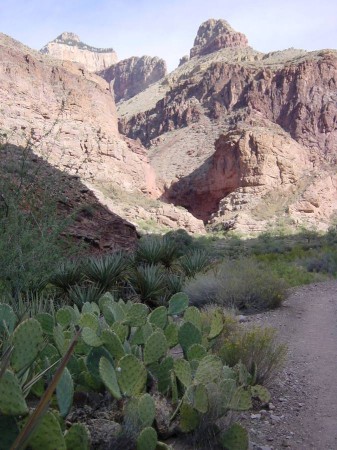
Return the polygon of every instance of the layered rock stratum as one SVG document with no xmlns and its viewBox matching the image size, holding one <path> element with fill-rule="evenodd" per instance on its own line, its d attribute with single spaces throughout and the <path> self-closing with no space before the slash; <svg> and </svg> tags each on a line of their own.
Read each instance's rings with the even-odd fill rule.
<svg viewBox="0 0 337 450">
<path fill-rule="evenodd" d="M 184 228 L 193 232 L 204 232 L 204 224 L 185 210 L 155 200 L 159 195 L 154 171 L 149 163 L 147 151 L 141 144 L 119 134 L 115 104 L 108 83 L 100 77 L 85 70 L 81 65 L 55 59 L 34 51 L 5 35 L 0 34 L 0 97 L 1 101 L 0 116 L 0 131 L 5 134 L 7 143 L 22 149 L 29 147 L 31 151 L 59 170 L 73 176 L 77 176 L 96 196 L 105 209 L 124 219 L 137 223 L 139 221 L 159 227 Z"/>
<path fill-rule="evenodd" d="M 126 100 L 136 95 L 144 90 L 152 84 L 160 80 L 167 74 L 167 70 L 165 61 L 157 57 L 142 56 L 144 57 L 132 57 L 121 61 L 104 70 L 97 72 L 100 76 L 110 83 L 115 96 L 115 101 Z"/>
<path fill-rule="evenodd" d="M 164 200 L 184 207 L 215 229 L 235 228 L 245 232 L 262 231 L 271 226 L 283 224 L 291 227 L 310 226 L 326 229 L 337 216 L 337 50 L 308 51 L 292 49 L 265 54 L 250 48 L 246 37 L 232 29 L 226 21 L 212 19 L 201 25 L 190 53 L 191 58 L 167 76 L 128 101 L 119 102 L 118 109 L 120 131 L 131 138 L 140 140 L 149 150 L 151 164 L 155 170 Z"/>
<path fill-rule="evenodd" d="M 96 72 L 107 68 L 116 63 L 118 59 L 115 51 L 111 48 L 103 49 L 105 48 L 98 48 L 90 46 L 82 42 L 76 34 L 69 32 L 64 32 L 55 39 L 44 46 L 40 51 L 42 53 L 58 59 L 79 63 L 83 65 L 89 72 Z"/>
</svg>

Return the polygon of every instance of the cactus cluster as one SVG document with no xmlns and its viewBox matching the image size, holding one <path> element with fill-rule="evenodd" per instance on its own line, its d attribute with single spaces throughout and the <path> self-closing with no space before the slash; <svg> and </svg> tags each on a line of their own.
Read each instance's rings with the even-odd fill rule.
<svg viewBox="0 0 337 450">
<path fill-rule="evenodd" d="M 107 390 L 115 401 L 124 406 L 124 420 L 133 423 L 135 447 L 140 450 L 147 449 L 165 448 L 165 444 L 159 442 L 156 425 L 156 407 L 154 395 L 164 395 L 175 411 L 170 420 L 175 422 L 182 433 L 194 432 L 201 420 L 207 418 L 213 422 L 225 415 L 231 410 L 245 410 L 251 407 L 253 397 L 267 402 L 269 393 L 264 387 L 254 385 L 254 378 L 241 363 L 233 369 L 226 366 L 213 350 L 214 340 L 218 338 L 224 328 L 224 316 L 219 310 L 214 310 L 210 323 L 205 324 L 199 309 L 188 306 L 188 299 L 184 293 L 178 293 L 171 298 L 167 307 L 160 306 L 151 311 L 146 305 L 115 300 L 111 294 L 104 294 L 97 303 L 84 303 L 81 308 L 67 306 L 58 310 L 54 317 L 45 313 L 16 325 L 17 320 L 7 308 L 0 309 L 0 324 L 9 336 L 8 345 L 13 346 L 8 367 L 0 379 L 0 431 L 8 419 L 13 421 L 14 426 L 8 427 L 8 433 L 17 428 L 28 413 L 25 397 L 31 389 L 35 395 L 42 395 L 49 374 L 43 372 L 66 353 L 79 325 L 82 329 L 81 336 L 74 349 L 74 353 L 62 375 L 55 396 L 59 411 L 59 419 L 52 412 L 48 412 L 33 436 L 30 448 L 49 448 L 45 441 L 47 428 L 60 449 L 84 449 L 89 447 L 89 437 L 85 428 L 75 424 L 65 433 L 60 429 L 59 420 L 65 419 L 71 408 L 74 390 Z M 224 435 L 219 434 L 219 440 L 227 450 L 246 449 L 247 436 L 237 425 Z M 22 376 L 27 377 L 27 370 L 31 379 L 39 372 L 44 374 L 24 393 Z"/>
</svg>

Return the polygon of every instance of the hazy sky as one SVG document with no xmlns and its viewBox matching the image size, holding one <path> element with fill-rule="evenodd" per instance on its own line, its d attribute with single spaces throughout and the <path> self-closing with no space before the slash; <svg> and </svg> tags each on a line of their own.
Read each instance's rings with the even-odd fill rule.
<svg viewBox="0 0 337 450">
<path fill-rule="evenodd" d="M 38 49 L 64 31 L 72 31 L 79 35 L 85 43 L 98 47 L 114 47 L 120 59 L 142 55 L 159 56 L 165 59 L 170 70 L 176 67 L 181 56 L 188 54 L 200 24 L 210 18 L 221 18 L 226 20 L 237 30 L 245 33 L 251 46 L 258 50 L 265 52 L 293 47 L 311 50 L 326 48 L 337 48 L 337 0 L 331 0 L 194 0 L 44 0 L 0 0 L 0 32 L 6 33 L 33 48 Z"/>
</svg>

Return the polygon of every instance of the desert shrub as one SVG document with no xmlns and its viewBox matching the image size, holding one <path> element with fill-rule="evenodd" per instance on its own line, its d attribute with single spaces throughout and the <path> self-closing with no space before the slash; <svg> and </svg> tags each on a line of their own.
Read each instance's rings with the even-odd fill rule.
<svg viewBox="0 0 337 450">
<path fill-rule="evenodd" d="M 272 328 L 265 328 L 255 327 L 251 329 L 246 329 L 241 327 L 239 332 L 231 335 L 224 343 L 219 353 L 223 362 L 233 368 L 240 360 L 247 368 L 250 373 L 256 372 L 256 377 L 255 382 L 258 384 L 270 385 L 273 380 L 285 361 L 287 350 L 286 346 L 277 342 L 276 330 Z"/>
<path fill-rule="evenodd" d="M 187 253 L 180 258 L 179 262 L 179 266 L 182 271 L 186 276 L 190 278 L 195 277 L 197 273 L 201 272 L 209 268 L 210 262 L 209 256 L 206 251 L 200 250 L 192 250 Z"/>
<path fill-rule="evenodd" d="M 265 267 L 258 265 L 253 259 L 244 259 L 236 261 L 228 261 L 223 263 L 215 269 L 205 274 L 198 275 L 195 280 L 191 280 L 185 285 L 184 290 L 188 295 L 192 304 L 201 306 L 210 302 L 214 302 L 228 308 L 237 308 L 251 312 L 278 307 L 285 298 L 287 285 L 284 280 L 280 279 Z"/>
<path fill-rule="evenodd" d="M 337 253 L 328 252 L 330 253 L 321 253 L 319 256 L 308 259 L 305 263 L 306 267 L 309 272 L 320 273 L 330 274 L 331 275 L 336 276 L 337 272 Z"/>
<path fill-rule="evenodd" d="M 175 241 L 165 236 L 161 236 L 152 235 L 148 236 L 144 236 L 138 241 L 137 248 L 135 252 L 135 260 L 138 264 L 142 263 L 149 264 L 157 264 L 161 263 L 164 267 L 170 267 L 179 254 L 178 246 Z"/>
<path fill-rule="evenodd" d="M 186 230 L 182 229 L 177 229 L 179 230 L 173 230 L 165 234 L 165 237 L 173 241 L 177 245 L 178 249 L 178 256 L 182 256 L 190 248 L 194 245 L 194 240 L 191 235 L 188 234 Z"/>
</svg>

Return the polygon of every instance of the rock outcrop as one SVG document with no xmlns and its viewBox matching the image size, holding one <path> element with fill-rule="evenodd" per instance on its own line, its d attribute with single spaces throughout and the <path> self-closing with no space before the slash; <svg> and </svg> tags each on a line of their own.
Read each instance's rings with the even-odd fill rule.
<svg viewBox="0 0 337 450">
<path fill-rule="evenodd" d="M 335 199 L 337 195 L 335 170 L 337 159 L 337 51 L 329 50 L 310 52 L 292 49 L 266 54 L 251 49 L 243 35 L 232 30 L 226 22 L 210 20 L 200 27 L 190 59 L 163 79 L 128 101 L 118 104 L 119 130 L 133 139 L 138 139 L 148 148 L 152 165 L 156 172 L 163 199 L 186 208 L 211 226 L 231 224 L 242 230 L 260 231 L 280 220 L 284 220 L 295 226 L 300 224 L 327 228 L 337 208 Z M 328 186 L 323 186 L 325 177 Z M 321 196 L 325 201 L 316 201 Z"/>
<path fill-rule="evenodd" d="M 0 55 L 2 63 L 0 67 L 0 131 L 7 134 L 7 143 L 23 148 L 27 147 L 54 167 L 71 175 L 78 176 L 85 185 L 100 192 L 107 200 L 110 210 L 122 217 L 127 213 L 133 215 L 133 222 L 137 224 L 136 209 L 142 201 L 146 205 L 159 195 L 154 171 L 150 165 L 146 149 L 141 144 L 119 135 L 115 104 L 107 82 L 100 77 L 84 70 L 82 66 L 66 61 L 56 60 L 32 50 L 4 35 L 0 34 Z M 203 232 L 204 228 L 202 222 L 194 218 L 186 211 L 181 211 L 188 228 L 192 232 Z M 157 223 L 157 217 L 163 213 L 156 209 L 148 212 L 147 220 Z M 180 209 L 172 206 L 179 216 Z M 176 228 L 180 226 L 177 221 L 172 225 Z M 113 195 L 117 188 L 120 195 Z"/>
<path fill-rule="evenodd" d="M 165 61 L 157 57 L 142 56 L 144 57 L 132 57 L 121 61 L 104 70 L 97 72 L 100 76 L 110 83 L 115 97 L 116 103 L 123 99 L 126 100 L 136 95 L 147 88 L 147 87 L 163 78 L 167 74 L 167 70 Z"/>
<path fill-rule="evenodd" d="M 82 64 L 89 72 L 96 72 L 102 70 L 116 63 L 118 59 L 115 51 L 111 48 L 103 49 L 105 48 L 96 48 L 83 43 L 76 34 L 68 32 L 64 32 L 54 40 L 50 42 L 40 50 L 41 53 L 49 55 L 54 58 L 62 60 L 74 62 Z"/>
<path fill-rule="evenodd" d="M 200 26 L 195 39 L 193 48 L 190 51 L 190 58 L 197 56 L 201 56 L 209 54 L 224 48 L 239 47 L 244 47 L 248 46 L 248 41 L 245 35 L 236 31 L 224 20 L 219 20 L 209 19 Z"/>
</svg>

